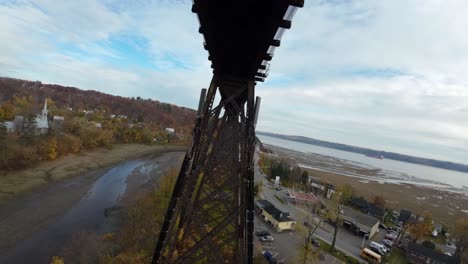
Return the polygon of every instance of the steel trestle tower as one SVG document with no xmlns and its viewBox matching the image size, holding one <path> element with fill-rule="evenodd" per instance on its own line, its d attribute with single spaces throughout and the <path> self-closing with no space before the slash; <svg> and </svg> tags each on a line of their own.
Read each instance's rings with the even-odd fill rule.
<svg viewBox="0 0 468 264">
<path fill-rule="evenodd" d="M 204 35 L 204 45 L 212 62 L 213 75 L 209 88 L 201 94 L 198 115 L 192 137 L 192 141 L 185 156 L 173 193 L 157 243 L 152 263 L 232 263 L 238 264 L 253 263 L 254 175 L 255 126 L 259 105 L 259 98 L 255 99 L 255 83 L 268 77 L 269 63 L 285 29 L 290 28 L 292 17 L 297 9 L 303 6 L 303 0 L 234 0 L 230 1 L 208 0 L 195 0 L 191 10 L 196 13 L 200 24 L 199 32 Z"/>
</svg>

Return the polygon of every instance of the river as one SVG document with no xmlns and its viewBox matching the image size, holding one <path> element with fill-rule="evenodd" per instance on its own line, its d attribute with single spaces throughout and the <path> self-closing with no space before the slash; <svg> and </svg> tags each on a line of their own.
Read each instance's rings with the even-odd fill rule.
<svg viewBox="0 0 468 264">
<path fill-rule="evenodd" d="M 385 174 L 391 177 L 392 183 L 408 183 L 435 188 L 442 188 L 448 185 L 454 190 L 468 194 L 468 173 L 459 172 L 421 165 L 386 159 L 378 159 L 355 153 L 317 146 L 263 135 L 258 135 L 259 139 L 264 143 L 271 145 L 305 153 L 313 153 L 340 159 L 351 164 L 370 169 L 380 169 Z"/>
<path fill-rule="evenodd" d="M 63 196 L 67 196 L 67 192 L 79 187 L 87 189 L 76 200 L 76 202 L 63 210 L 58 212 L 59 216 L 54 217 L 52 221 L 45 216 L 29 224 L 20 223 L 23 219 L 15 219 L 15 211 L 12 215 L 2 216 L 0 224 L 11 222 L 13 229 L 17 223 L 11 221 L 18 221 L 17 225 L 29 228 L 36 226 L 31 232 L 8 248 L 3 248 L 0 257 L 0 263 L 16 264 L 27 263 L 49 263 L 52 255 L 59 255 L 64 246 L 74 235 L 84 230 L 99 234 L 111 231 L 116 228 L 112 217 L 106 217 L 104 213 L 107 208 L 117 207 L 124 196 L 130 196 L 159 176 L 171 166 L 178 166 L 182 153 L 173 152 L 155 156 L 126 161 L 107 169 L 97 172 L 77 177 L 52 185 L 45 191 L 31 194 L 17 202 L 12 208 L 18 211 L 27 210 L 29 214 L 41 213 L 42 210 L 59 210 L 51 207 L 59 207 L 60 201 L 50 197 L 59 192 L 63 192 Z M 15 239 L 16 233 L 12 233 L 10 238 L 4 236 L 1 240 Z M 128 182 L 132 177 L 133 187 L 128 189 Z M 82 178 L 87 176 L 92 181 L 87 181 Z"/>
</svg>

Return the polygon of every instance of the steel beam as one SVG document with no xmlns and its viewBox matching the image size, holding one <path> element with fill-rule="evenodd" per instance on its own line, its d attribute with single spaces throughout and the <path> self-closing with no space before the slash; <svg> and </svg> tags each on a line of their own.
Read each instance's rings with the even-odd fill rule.
<svg viewBox="0 0 468 264">
<path fill-rule="evenodd" d="M 205 97 L 203 90 L 200 97 L 199 112 L 193 133 L 193 138 L 183 162 L 163 224 L 153 257 L 152 263 L 219 263 L 220 259 L 224 263 L 249 264 L 253 263 L 253 216 L 254 212 L 253 175 L 253 156 L 255 145 L 255 116 L 259 100 L 255 103 L 254 81 L 223 76 L 214 76 Z M 220 96 L 219 104 L 215 105 L 215 96 Z"/>
</svg>

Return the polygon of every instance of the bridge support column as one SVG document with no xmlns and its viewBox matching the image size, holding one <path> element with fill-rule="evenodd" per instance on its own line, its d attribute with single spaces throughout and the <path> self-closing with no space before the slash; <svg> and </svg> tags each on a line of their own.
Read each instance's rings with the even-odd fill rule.
<svg viewBox="0 0 468 264">
<path fill-rule="evenodd" d="M 253 80 L 246 80 L 214 75 L 203 104 L 199 104 L 199 114 L 193 132 L 192 142 L 187 150 L 172 196 L 154 254 L 152 263 L 222 263 L 249 264 L 253 263 L 254 175 L 253 158 L 255 147 L 255 96 Z"/>
</svg>

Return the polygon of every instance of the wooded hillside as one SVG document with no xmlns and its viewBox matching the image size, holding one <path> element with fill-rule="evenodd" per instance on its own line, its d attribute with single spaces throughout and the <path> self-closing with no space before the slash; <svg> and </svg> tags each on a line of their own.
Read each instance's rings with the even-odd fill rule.
<svg viewBox="0 0 468 264">
<path fill-rule="evenodd" d="M 143 99 L 139 97 L 125 98 L 127 97 L 116 96 L 90 90 L 82 90 L 72 87 L 67 87 L 54 84 L 44 84 L 38 81 L 30 81 L 7 78 L 0 78 L 0 105 L 10 100 L 15 96 L 20 97 L 25 96 L 27 97 L 32 96 L 32 111 L 39 113 L 43 105 L 45 98 L 49 98 L 53 100 L 57 108 L 71 108 L 78 111 L 86 110 L 90 111 L 96 109 L 105 111 L 105 113 L 117 115 L 123 115 L 127 116 L 129 120 L 137 120 L 139 116 L 146 122 L 158 123 L 162 127 L 174 127 L 181 134 L 190 133 L 196 113 L 195 111 L 191 109 L 149 99 Z M 50 113 L 53 114 L 64 114 L 62 113 Z"/>
<path fill-rule="evenodd" d="M 24 169 L 44 160 L 53 160 L 70 153 L 76 153 L 100 147 L 112 148 L 113 143 L 123 143 L 162 144 L 169 142 L 185 143 L 190 139 L 190 135 L 196 114 L 194 110 L 148 99 L 119 97 L 94 91 L 85 91 L 75 88 L 43 84 L 39 81 L 34 82 L 7 78 L 0 78 L 0 171 Z M 40 113 L 47 98 L 48 114 L 41 117 Z"/>
</svg>

